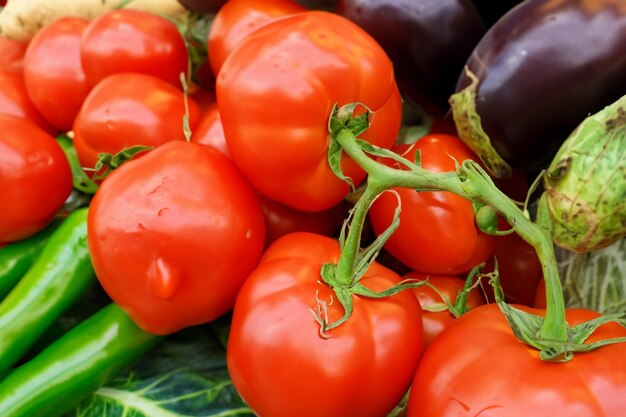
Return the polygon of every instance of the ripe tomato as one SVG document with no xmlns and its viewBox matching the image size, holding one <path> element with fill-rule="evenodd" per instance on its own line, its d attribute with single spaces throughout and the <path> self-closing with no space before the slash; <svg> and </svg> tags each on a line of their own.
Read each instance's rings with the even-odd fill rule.
<svg viewBox="0 0 626 417">
<path fill-rule="evenodd" d="M 74 127 L 74 144 L 82 167 L 93 168 L 98 159 L 98 154 L 102 152 L 114 154 L 128 147 L 135 145 L 157 146 L 170 140 L 184 140 L 183 117 L 185 113 L 184 96 L 181 90 L 156 77 L 135 73 L 122 73 L 109 76 L 91 90 L 75 120 Z M 201 111 L 193 100 L 189 98 L 189 123 L 193 130 L 200 118 Z"/>
<path fill-rule="evenodd" d="M 471 202 L 449 192 L 417 192 L 411 189 L 395 188 L 401 199 L 400 225 L 385 245 L 386 249 L 403 263 L 416 271 L 435 274 L 458 274 L 466 272 L 489 257 L 493 250 L 493 237 L 482 233 L 475 224 L 474 211 Z M 444 134 L 431 134 L 421 138 L 413 145 L 397 145 L 393 150 L 410 160 L 414 160 L 416 152 L 420 151 L 423 168 L 435 172 L 455 171 L 455 159 L 460 163 L 467 159 L 475 159 L 474 154 L 456 137 Z M 383 193 L 373 204 L 370 211 L 370 219 L 375 232 L 378 236 L 389 226 L 398 203 L 397 198 L 391 193 Z M 400 166 L 387 159 L 379 160 L 391 166 Z"/>
<path fill-rule="evenodd" d="M 542 267 L 534 247 L 527 243 L 516 233 L 495 237 L 495 246 L 493 257 L 488 260 L 486 270 L 493 270 L 494 258 L 497 259 L 500 283 L 505 295 L 506 300 L 511 303 L 534 306 L 536 289 L 543 276 Z M 503 220 L 499 220 L 501 231 L 510 228 Z M 486 286 L 489 299 L 493 300 L 493 292 L 490 286 Z"/>
<path fill-rule="evenodd" d="M 207 46 L 209 62 L 214 74 L 217 74 L 226 58 L 237 45 L 250 34 L 264 25 L 280 17 L 305 11 L 306 9 L 297 3 L 291 0 L 230 0 L 222 6 L 213 21 L 208 35 Z"/>
<path fill-rule="evenodd" d="M 88 220 L 88 243 L 96 275 L 105 290 L 130 316 L 142 329 L 157 334 L 169 334 L 186 327 L 210 321 L 232 309 L 239 287 L 260 259 L 264 242 L 264 227 L 263 216 L 254 192 L 229 159 L 210 147 L 182 141 L 172 141 L 157 148 L 140 158 L 127 162 L 105 179 L 92 200 Z"/>
<path fill-rule="evenodd" d="M 408 406 L 408 417 L 551 417 L 556 416 L 579 417 L 606 417 L 621 416 L 626 408 L 626 366 L 626 343 L 605 346 L 589 352 L 576 354 L 571 361 L 564 363 L 545 362 L 539 359 L 538 351 L 518 341 L 497 305 L 491 304 L 473 309 L 458 319 L 456 324 L 440 335 L 425 353 L 421 361 L 411 388 Z M 626 329 L 616 324 L 602 325 L 588 341 L 626 336 Z M 567 310 L 567 319 L 572 325 L 595 317 L 599 314 L 586 310 Z M 529 309 L 536 314 L 542 314 L 542 310 Z"/>
<path fill-rule="evenodd" d="M 433 289 L 425 285 L 412 289 L 413 292 L 417 297 L 422 307 L 422 319 L 424 331 L 424 335 L 423 350 L 427 349 L 433 341 L 437 337 L 454 323 L 456 319 L 454 315 L 447 310 L 443 311 L 428 311 L 425 307 L 445 306 L 442 297 Z M 427 279 L 433 286 L 453 304 L 456 300 L 458 293 L 464 288 L 465 280 L 457 276 L 431 275 L 415 272 L 411 272 L 403 276 L 406 279 L 414 279 L 423 280 Z M 485 303 L 482 296 L 476 288 L 468 293 L 467 300 L 467 306 L 469 310 Z"/>
<path fill-rule="evenodd" d="M 329 236 L 338 231 L 344 220 L 347 216 L 351 205 L 346 202 L 341 202 L 336 206 L 326 210 L 317 212 L 306 212 L 294 209 L 283 204 L 276 202 L 261 195 L 259 198 L 264 215 L 266 224 L 266 245 L 271 244 L 280 237 L 293 232 L 309 232 L 325 236 Z"/>
<path fill-rule="evenodd" d="M 335 206 L 343 199 L 349 190 L 348 185 L 336 177 L 328 165 L 328 119 L 334 106 L 361 101 L 375 112 L 369 129 L 360 137 L 382 147 L 391 147 L 399 131 L 402 107 L 398 90 L 394 80 L 392 64 L 380 46 L 360 28 L 343 17 L 327 12 L 309 11 L 279 19 L 260 28 L 243 41 L 227 58 L 217 78 L 216 93 L 229 150 L 235 163 L 258 191 L 269 198 L 300 210 L 319 211 Z M 345 156 L 342 162 L 343 173 L 358 184 L 365 178 L 365 172 L 351 159 Z"/>
<path fill-rule="evenodd" d="M 329 331 L 327 337 L 320 336 L 320 326 L 311 313 L 325 303 L 329 320 L 337 320 L 343 313 L 343 309 L 328 286 L 321 282 L 320 271 L 322 264 L 329 262 L 336 263 L 340 254 L 338 243 L 333 239 L 309 233 L 294 233 L 282 237 L 267 249 L 258 266 L 247 279 L 236 300 L 227 350 L 227 365 L 235 387 L 249 406 L 260 416 L 285 417 L 323 416 L 328 417 L 378 417 L 386 415 L 402 397 L 407 389 L 420 357 L 422 333 L 419 302 L 410 292 L 404 291 L 392 297 L 376 300 L 354 296 L 354 310 L 350 320 Z M 374 262 L 360 282 L 376 292 L 399 282 L 401 278 L 390 270 Z"/>
<path fill-rule="evenodd" d="M 104 14 L 94 19 L 84 32 L 81 47 L 81 61 L 89 84 L 94 87 L 99 81 L 112 74 L 126 72 L 134 72 L 148 74 L 162 79 L 181 88 L 180 73 L 187 73 L 188 54 L 184 40 L 174 23 L 167 19 L 154 13 L 129 9 L 117 9 Z"/>
<path fill-rule="evenodd" d="M 28 43 L 11 39 L 5 36 L 0 35 L 0 71 L 21 72 L 23 67 L 23 59 Z"/>
<path fill-rule="evenodd" d="M 67 17 L 59 19 L 38 31 L 28 45 L 24 60 L 24 78 L 27 91 L 34 105 L 51 124 L 60 130 L 65 131 L 72 129 L 74 119 L 90 89 L 87 84 L 81 64 L 80 49 L 81 35 L 89 23 L 87 19 Z"/>
<path fill-rule="evenodd" d="M 41 114 L 34 105 L 27 93 L 22 72 L 0 71 L 0 114 L 6 114 L 15 116 L 29 121 L 41 128 L 49 133 L 54 134 L 56 130 Z"/>
<path fill-rule="evenodd" d="M 44 228 L 52 219 L 68 197 L 72 189 L 72 174 L 65 154 L 54 138 L 30 122 L 11 115 L 0 114 L 0 242 L 7 242 L 19 240 L 29 236 Z"/>
<path fill-rule="evenodd" d="M 225 138 L 219 110 L 217 106 L 212 106 L 204 113 L 200 121 L 192 134 L 192 142 L 212 146 L 230 158 L 230 155 Z"/>
</svg>

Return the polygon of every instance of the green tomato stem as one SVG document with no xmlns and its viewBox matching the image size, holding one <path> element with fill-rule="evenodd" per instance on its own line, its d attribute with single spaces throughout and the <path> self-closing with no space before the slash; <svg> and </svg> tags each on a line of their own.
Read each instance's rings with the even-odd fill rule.
<svg viewBox="0 0 626 417">
<path fill-rule="evenodd" d="M 448 191 L 472 201 L 477 201 L 495 208 L 521 237 L 535 248 L 541 263 L 546 283 L 546 299 L 547 303 L 546 314 L 540 330 L 541 337 L 546 340 L 566 342 L 568 337 L 568 325 L 565 319 L 565 309 L 553 246 L 549 233 L 526 217 L 516 204 L 498 189 L 480 166 L 472 161 L 466 161 L 458 167 L 457 172 L 434 173 L 409 162 L 404 164 L 409 170 L 395 169 L 380 163 L 371 158 L 363 149 L 352 132 L 347 129 L 341 129 L 335 136 L 335 140 L 340 144 L 342 149 L 368 173 L 367 187 L 364 193 L 365 203 L 357 205 L 353 222 L 348 233 L 347 243 L 338 262 L 339 278 L 345 285 L 349 282 L 357 251 L 363 224 L 368 208 L 377 195 L 387 189 L 397 187 L 414 189 L 418 191 Z"/>
</svg>

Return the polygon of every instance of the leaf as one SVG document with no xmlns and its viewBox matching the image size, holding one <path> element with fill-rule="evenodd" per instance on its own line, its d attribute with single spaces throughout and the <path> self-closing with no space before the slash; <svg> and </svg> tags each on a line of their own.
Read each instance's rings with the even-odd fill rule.
<svg viewBox="0 0 626 417">
<path fill-rule="evenodd" d="M 200 326 L 185 330 L 173 335 L 121 375 L 97 391 L 66 417 L 205 417 L 250 416 L 254 415 L 239 396 L 232 384 L 226 367 L 225 350 L 208 326 Z"/>
</svg>

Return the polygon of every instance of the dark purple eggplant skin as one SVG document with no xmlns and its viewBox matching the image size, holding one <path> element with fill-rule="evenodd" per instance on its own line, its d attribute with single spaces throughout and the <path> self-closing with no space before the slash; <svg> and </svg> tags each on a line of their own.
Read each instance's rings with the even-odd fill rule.
<svg viewBox="0 0 626 417">
<path fill-rule="evenodd" d="M 412 101 L 426 110 L 439 116 L 446 113 L 449 108 L 447 100 L 454 91 L 458 75 L 474 47 L 487 30 L 471 0 L 340 0 L 337 7 L 337 12 L 360 26 L 381 44 L 393 63 L 397 82 L 404 98 Z"/>
<path fill-rule="evenodd" d="M 498 154 L 510 165 L 529 172 L 538 171 L 546 166 L 562 143 L 585 118 L 612 103 L 626 93 L 626 0 L 527 0 L 502 17 L 484 36 L 468 60 L 467 67 L 480 80 L 476 92 L 476 109 L 484 130 Z M 464 71 L 458 81 L 457 92 L 472 83 Z"/>
<path fill-rule="evenodd" d="M 472 0 L 485 24 L 490 27 L 496 22 L 505 14 L 523 1 L 521 0 Z"/>
<path fill-rule="evenodd" d="M 187 10 L 198 13 L 205 14 L 213 14 L 217 12 L 228 0 L 178 0 Z"/>
</svg>

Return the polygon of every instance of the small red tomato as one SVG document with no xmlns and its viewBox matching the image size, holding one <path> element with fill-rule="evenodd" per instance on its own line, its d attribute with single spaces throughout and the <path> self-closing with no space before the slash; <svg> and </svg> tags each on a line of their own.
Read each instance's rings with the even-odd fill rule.
<svg viewBox="0 0 626 417">
<path fill-rule="evenodd" d="M 456 319 L 454 315 L 447 310 L 441 311 L 429 311 L 428 308 L 437 306 L 444 307 L 445 303 L 439 294 L 433 289 L 425 285 L 413 289 L 413 292 L 417 297 L 422 307 L 422 318 L 424 333 L 423 350 L 427 349 L 433 341 L 437 337 L 454 323 Z M 432 285 L 453 304 L 455 303 L 458 293 L 464 288 L 465 280 L 457 276 L 431 275 L 415 272 L 411 272 L 403 276 L 406 279 L 416 279 L 422 281 L 426 279 Z M 472 309 L 485 303 L 482 296 L 477 289 L 472 289 L 467 296 L 467 308 Z"/>
<path fill-rule="evenodd" d="M 114 73 L 133 72 L 148 74 L 162 79 L 181 88 L 180 77 L 181 73 L 187 73 L 188 55 L 184 40 L 174 23 L 164 17 L 150 12 L 128 9 L 117 9 L 104 14 L 92 20 L 83 35 L 81 50 L 81 60 L 89 85 L 94 86 L 101 80 Z"/>
<path fill-rule="evenodd" d="M 64 203 L 72 189 L 72 176 L 68 161 L 62 149 L 50 135 L 28 121 L 13 116 L 0 114 L 0 242 L 16 241 L 32 235 L 47 225 Z"/>
<path fill-rule="evenodd" d="M 250 34 L 264 25 L 280 17 L 305 11 L 304 7 L 291 0 L 230 0 L 224 4 L 214 18 L 208 35 L 207 44 L 209 62 L 214 74 L 218 73 L 226 58 L 237 45 Z"/>
<path fill-rule="evenodd" d="M 436 274 L 461 274 L 487 259 L 493 251 L 493 237 L 481 232 L 476 225 L 472 203 L 465 199 L 449 192 L 418 192 L 411 189 L 395 188 L 401 199 L 400 225 L 387 242 L 384 247 L 400 261 L 415 271 Z M 455 159 L 459 163 L 467 159 L 475 159 L 475 156 L 459 138 L 445 134 L 432 134 L 420 138 L 414 145 L 397 145 L 393 150 L 410 160 L 414 160 L 416 152 L 420 151 L 422 167 L 427 170 L 435 172 L 447 172 L 456 170 Z M 389 192 L 384 192 L 373 204 L 369 214 L 374 231 L 378 236 L 390 226 L 398 201 L 396 196 Z M 394 163 L 387 159 L 380 159 L 381 162 L 400 168 L 399 164 Z"/>
<path fill-rule="evenodd" d="M 84 72 L 81 65 L 80 47 L 81 43 L 81 35 L 89 23 L 87 19 L 66 17 L 56 20 L 38 31 L 28 45 L 24 60 L 24 75 L 25 85 L 30 98 L 41 114 L 54 126 L 59 130 L 66 131 L 71 129 L 76 115 L 80 108 L 90 89 L 87 84 Z"/>
<path fill-rule="evenodd" d="M 161 146 L 141 157 L 127 162 L 105 179 L 92 200 L 88 220 L 88 243 L 96 275 L 108 295 L 124 309 L 141 328 L 154 334 L 169 334 L 186 327 L 208 322 L 229 311 L 241 286 L 260 258 L 264 243 L 264 225 L 263 216 L 255 193 L 229 159 L 211 147 L 180 141 L 172 141 Z"/>
<path fill-rule="evenodd" d="M 0 71 L 0 114 L 6 114 L 15 116 L 28 121 L 36 125 L 49 133 L 54 134 L 56 130 L 41 114 L 34 105 L 27 92 L 24 81 L 23 72 Z"/>
<path fill-rule="evenodd" d="M 227 350 L 227 364 L 234 386 L 254 412 L 260 416 L 283 417 L 379 417 L 387 415 L 406 392 L 420 358 L 422 335 L 420 307 L 416 298 L 408 291 L 381 299 L 353 296 L 353 314 L 346 322 L 320 336 L 320 325 L 312 315 L 312 310 L 332 321 L 341 317 L 344 311 L 330 287 L 321 281 L 320 272 L 323 263 L 337 263 L 340 253 L 338 242 L 333 239 L 309 233 L 292 233 L 279 239 L 267 249 L 257 268 L 250 275 L 239 292 L 233 314 Z M 374 262 L 360 280 L 361 284 L 374 291 L 380 291 L 400 282 L 401 278 L 392 271 Z"/>
<path fill-rule="evenodd" d="M 183 117 L 185 113 L 184 93 L 165 81 L 149 75 L 134 73 L 122 73 L 112 75 L 103 80 L 91 90 L 75 120 L 74 127 L 74 144 L 82 167 L 93 168 L 98 159 L 98 154 L 103 152 L 113 154 L 133 145 L 157 146 L 168 141 L 185 139 L 183 127 Z M 189 114 L 189 122 L 192 130 L 199 121 L 201 112 L 198 106 L 192 99 L 188 98 Z"/>
</svg>

